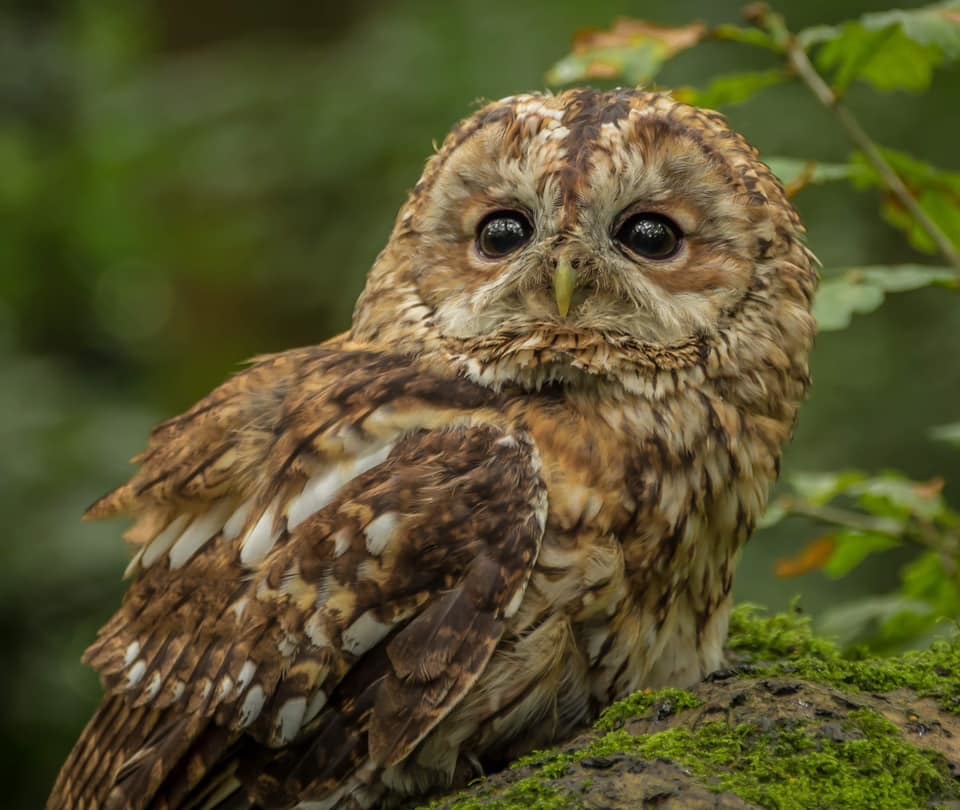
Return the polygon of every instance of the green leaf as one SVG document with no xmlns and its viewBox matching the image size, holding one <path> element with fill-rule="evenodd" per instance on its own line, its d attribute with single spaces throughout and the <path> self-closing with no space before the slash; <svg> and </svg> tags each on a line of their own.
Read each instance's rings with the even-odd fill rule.
<svg viewBox="0 0 960 810">
<path fill-rule="evenodd" d="M 679 88 L 672 94 L 680 101 L 702 107 L 715 108 L 734 105 L 746 102 L 763 90 L 787 81 L 792 77 L 784 70 L 776 69 L 772 70 L 732 74 L 718 77 L 702 90 L 691 87 Z"/>
<path fill-rule="evenodd" d="M 756 27 L 747 28 L 726 24 L 715 27 L 710 33 L 711 38 L 715 39 L 735 42 L 778 52 L 782 51 L 775 38 L 766 31 Z"/>
<path fill-rule="evenodd" d="M 913 10 L 899 10 L 865 15 L 858 20 L 836 27 L 821 26 L 800 33 L 799 38 L 804 48 L 820 46 L 816 59 L 819 69 L 832 74 L 832 82 L 836 91 L 842 94 L 854 80 L 862 80 L 882 91 L 904 90 L 921 92 L 929 86 L 934 69 L 944 63 L 960 59 L 960 2 L 950 2 Z"/>
<path fill-rule="evenodd" d="M 781 500 L 776 500 L 769 503 L 763 515 L 760 519 L 757 524 L 758 529 L 770 528 L 780 522 L 783 518 L 787 516 L 788 512 Z"/>
<path fill-rule="evenodd" d="M 908 153 L 885 147 L 879 147 L 883 157 L 907 185 L 915 190 L 931 188 L 952 192 L 960 196 L 960 172 L 949 171 L 916 158 Z M 859 188 L 883 187 L 883 181 L 866 157 L 860 152 L 854 152 L 850 159 L 850 177 L 855 186 Z"/>
<path fill-rule="evenodd" d="M 605 48 L 595 49 L 583 54 L 570 54 L 555 64 L 547 73 L 547 84 L 568 84 L 594 79 L 624 80 L 634 84 L 643 84 L 655 76 L 666 59 L 658 47 L 650 43 L 641 43 L 631 47 Z"/>
<path fill-rule="evenodd" d="M 831 83 L 838 94 L 843 94 L 855 80 L 863 80 L 883 92 L 901 90 L 920 92 L 930 85 L 934 69 L 942 62 L 942 55 L 935 47 L 918 43 L 907 36 L 899 26 L 893 25 L 877 30 L 869 30 L 859 23 L 849 23 L 844 27 L 840 36 L 827 42 L 818 52 L 816 61 L 819 69 L 831 75 Z"/>
<path fill-rule="evenodd" d="M 871 266 L 846 270 L 848 277 L 861 278 L 863 283 L 870 284 L 879 288 L 885 292 L 900 292 L 913 290 L 932 285 L 952 286 L 956 281 L 957 276 L 955 271 L 950 268 L 907 264 L 909 265 L 879 266 Z"/>
<path fill-rule="evenodd" d="M 922 554 L 905 567 L 902 574 L 903 582 L 902 591 L 909 597 L 924 600 L 935 605 L 942 615 L 960 616 L 960 593 L 956 579 L 945 569 L 943 556 L 939 552 L 929 551 Z"/>
<path fill-rule="evenodd" d="M 878 29 L 898 24 L 908 37 L 919 44 L 935 46 L 947 59 L 953 60 L 960 59 L 960 2 L 950 1 L 914 10 L 895 10 L 866 14 L 861 19 L 862 24 L 868 29 Z"/>
<path fill-rule="evenodd" d="M 886 293 L 908 291 L 932 285 L 954 286 L 957 282 L 957 273 L 950 268 L 915 265 L 873 266 L 845 270 L 838 276 L 829 278 L 822 283 L 815 299 L 814 312 L 820 331 L 831 331 L 846 328 L 850 323 L 855 313 L 864 314 L 874 311 L 883 303 Z"/>
<path fill-rule="evenodd" d="M 903 206 L 897 196 L 888 193 L 884 198 L 881 211 L 884 221 L 905 233 L 910 244 L 918 251 L 930 254 L 937 254 L 940 248 L 927 231 Z M 960 245 L 960 210 L 952 200 L 940 192 L 927 190 L 919 193 L 916 198 L 921 207 L 953 243 Z"/>
<path fill-rule="evenodd" d="M 947 171 L 896 150 L 881 148 L 883 157 L 900 177 L 926 213 L 954 243 L 960 246 L 960 173 Z M 886 184 L 862 153 L 853 153 L 850 162 L 850 179 L 856 189 L 879 188 L 886 191 L 882 209 L 883 216 L 890 224 L 905 232 L 912 245 L 919 250 L 931 253 L 937 252 L 937 246 L 901 204 L 899 198 L 887 191 Z"/>
<path fill-rule="evenodd" d="M 917 516 L 925 520 L 934 520 L 944 512 L 945 503 L 938 489 L 910 479 L 898 473 L 890 472 L 860 482 L 850 487 L 850 494 L 857 496 L 861 507 L 872 514 L 901 519 Z"/>
<path fill-rule="evenodd" d="M 883 291 L 872 285 L 852 281 L 844 277 L 823 281 L 816 295 L 813 310 L 820 331 L 829 331 L 840 330 L 848 327 L 855 313 L 865 314 L 873 311 L 881 305 L 884 299 Z"/>
<path fill-rule="evenodd" d="M 866 636 L 875 634 L 879 627 L 905 614 L 910 614 L 933 618 L 931 606 L 923 601 L 908 598 L 898 594 L 862 598 L 824 611 L 817 623 L 818 634 L 834 638 L 842 645 L 846 646 Z"/>
<path fill-rule="evenodd" d="M 926 189 L 919 195 L 918 202 L 929 218 L 933 220 L 955 246 L 960 246 L 960 199 L 956 194 L 942 191 L 937 189 Z M 925 231 L 923 231 L 924 238 L 929 239 Z"/>
<path fill-rule="evenodd" d="M 850 178 L 852 169 L 848 164 L 825 163 L 785 157 L 772 157 L 765 161 L 768 166 L 786 187 L 802 180 L 807 185 L 816 185 Z"/>
<path fill-rule="evenodd" d="M 915 607 L 905 609 L 892 615 L 883 623 L 877 636 L 871 642 L 871 648 L 881 655 L 896 654 L 906 651 L 928 649 L 933 643 L 956 635 L 956 627 L 942 620 L 946 617 L 930 606 L 922 603 L 913 603 Z M 904 600 L 905 605 L 911 605 L 910 600 Z"/>
<path fill-rule="evenodd" d="M 630 84 L 647 84 L 655 77 L 664 63 L 679 53 L 695 46 L 707 36 L 709 30 L 702 22 L 680 27 L 665 27 L 639 20 L 618 19 L 609 30 L 590 30 L 579 33 L 574 40 L 572 53 L 560 60 L 547 74 L 548 84 L 564 84 L 589 80 L 620 80 Z"/>
<path fill-rule="evenodd" d="M 844 471 L 837 473 L 818 472 L 814 473 L 796 473 L 790 477 L 789 482 L 799 496 L 810 503 L 821 505 L 826 503 L 862 481 L 866 480 L 866 476 L 862 472 L 856 471 Z"/>
<path fill-rule="evenodd" d="M 850 530 L 841 532 L 834 536 L 835 549 L 829 560 L 822 569 L 826 575 L 834 579 L 838 579 L 844 576 L 858 566 L 871 554 L 888 550 L 900 545 L 900 541 L 896 538 L 885 534 L 871 533 Z"/>
<path fill-rule="evenodd" d="M 960 422 L 950 424 L 932 428 L 930 432 L 931 437 L 941 441 L 945 441 L 960 447 Z"/>
<path fill-rule="evenodd" d="M 801 47 L 806 50 L 812 47 L 835 39 L 841 35 L 842 31 L 842 26 L 818 25 L 801 31 L 796 34 L 797 40 Z"/>
</svg>

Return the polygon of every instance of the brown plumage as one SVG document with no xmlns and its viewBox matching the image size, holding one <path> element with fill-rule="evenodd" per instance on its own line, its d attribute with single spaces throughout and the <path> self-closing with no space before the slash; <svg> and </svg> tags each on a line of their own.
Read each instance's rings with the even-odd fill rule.
<svg viewBox="0 0 960 810">
<path fill-rule="evenodd" d="M 451 786 L 514 754 L 565 735 L 613 700 L 641 687 L 691 685 L 720 664 L 737 552 L 759 518 L 808 383 L 807 359 L 815 330 L 809 308 L 817 279 L 796 212 L 754 150 L 717 115 L 641 91 L 573 90 L 557 96 L 518 96 L 491 104 L 458 126 L 427 165 L 371 273 L 350 332 L 322 345 L 263 358 L 184 414 L 156 428 L 132 480 L 91 507 L 89 517 L 130 516 L 133 584 L 85 658 L 102 675 L 107 695 L 65 764 L 49 801 L 50 808 L 365 808 Z"/>
</svg>

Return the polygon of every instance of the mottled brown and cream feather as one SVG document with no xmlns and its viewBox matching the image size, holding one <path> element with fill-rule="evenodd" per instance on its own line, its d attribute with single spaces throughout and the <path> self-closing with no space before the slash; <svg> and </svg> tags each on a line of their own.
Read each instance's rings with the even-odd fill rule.
<svg viewBox="0 0 960 810">
<path fill-rule="evenodd" d="M 85 658 L 102 676 L 107 695 L 62 769 L 49 808 L 364 808 L 451 785 L 514 754 L 567 734 L 613 700 L 641 687 L 691 684 L 720 665 L 737 554 L 758 520 L 809 381 L 807 363 L 814 331 L 810 308 L 817 279 L 796 213 L 757 153 L 716 114 L 639 91 L 574 90 L 555 96 L 521 95 L 488 105 L 456 128 L 426 166 L 368 280 L 349 333 L 320 346 L 262 358 L 183 415 L 158 426 L 132 480 L 91 507 L 89 517 L 130 516 L 131 588 Z M 676 254 L 654 261 L 631 255 L 615 242 L 619 224 L 639 211 L 670 218 L 684 234 Z M 478 250 L 477 231 L 491 214 L 505 209 L 528 217 L 532 235 L 518 250 L 494 259 Z M 577 273 L 569 312 L 561 311 L 553 289 L 560 264 Z"/>
</svg>

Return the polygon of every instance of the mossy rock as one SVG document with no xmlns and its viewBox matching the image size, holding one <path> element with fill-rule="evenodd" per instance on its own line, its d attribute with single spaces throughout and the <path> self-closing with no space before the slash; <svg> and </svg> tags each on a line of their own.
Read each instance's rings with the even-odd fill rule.
<svg viewBox="0 0 960 810">
<path fill-rule="evenodd" d="M 570 808 L 658 808 L 662 810 L 768 808 L 783 810 L 913 810 L 924 808 L 960 809 L 960 643 L 938 643 L 930 649 L 893 658 L 848 659 L 831 643 L 812 636 L 807 620 L 793 614 L 764 618 L 748 607 L 737 610 L 730 629 L 731 666 L 689 691 L 671 689 L 637 694 L 609 708 L 593 728 L 561 746 L 522 758 L 507 770 L 480 780 L 463 792 L 431 803 L 430 810 L 566 810 Z"/>
</svg>

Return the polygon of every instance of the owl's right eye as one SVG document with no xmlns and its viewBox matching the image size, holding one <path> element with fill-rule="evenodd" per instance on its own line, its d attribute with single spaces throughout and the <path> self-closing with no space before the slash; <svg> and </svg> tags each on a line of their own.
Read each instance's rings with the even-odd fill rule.
<svg viewBox="0 0 960 810">
<path fill-rule="evenodd" d="M 528 218 L 517 211 L 499 211 L 491 214 L 482 221 L 478 229 L 477 244 L 479 251 L 488 258 L 499 258 L 517 250 L 529 241 L 533 232 L 533 228 Z"/>
</svg>

